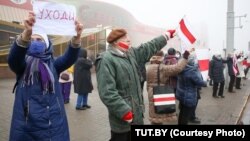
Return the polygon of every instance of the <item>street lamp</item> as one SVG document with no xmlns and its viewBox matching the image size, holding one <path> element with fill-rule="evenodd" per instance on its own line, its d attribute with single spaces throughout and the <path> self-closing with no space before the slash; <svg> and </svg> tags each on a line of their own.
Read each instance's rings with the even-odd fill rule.
<svg viewBox="0 0 250 141">
<path fill-rule="evenodd" d="M 237 16 L 228 16 L 228 18 L 232 18 L 234 22 L 235 19 L 239 19 L 238 25 L 239 24 L 238 26 L 230 26 L 226 28 L 232 29 L 239 28 L 243 28 L 243 26 L 241 22 L 241 18 L 246 18 L 247 16 L 247 14 L 243 14 L 245 15 Z"/>
<path fill-rule="evenodd" d="M 238 28 L 242 29 L 243 27 L 242 23 L 241 22 L 241 18 L 246 18 L 247 16 L 247 14 L 243 14 L 245 15 L 231 17 L 229 18 L 234 18 L 234 19 L 238 18 L 239 20 L 238 24 L 240 24 L 238 26 L 230 27 L 228 28 L 234 28 L 234 29 Z"/>
</svg>

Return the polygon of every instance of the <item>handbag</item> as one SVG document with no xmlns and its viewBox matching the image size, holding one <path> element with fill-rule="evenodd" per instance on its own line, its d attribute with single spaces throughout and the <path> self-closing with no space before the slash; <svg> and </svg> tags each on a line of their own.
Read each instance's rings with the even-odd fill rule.
<svg viewBox="0 0 250 141">
<path fill-rule="evenodd" d="M 153 101 L 156 115 L 157 114 L 168 114 L 176 112 L 176 106 L 174 90 L 172 87 L 164 85 L 165 86 L 160 86 L 160 65 L 158 66 L 157 75 L 157 86 L 153 86 Z"/>
<path fill-rule="evenodd" d="M 60 77 L 62 80 L 68 81 L 69 79 L 69 75 L 66 73 L 62 73 Z"/>
</svg>

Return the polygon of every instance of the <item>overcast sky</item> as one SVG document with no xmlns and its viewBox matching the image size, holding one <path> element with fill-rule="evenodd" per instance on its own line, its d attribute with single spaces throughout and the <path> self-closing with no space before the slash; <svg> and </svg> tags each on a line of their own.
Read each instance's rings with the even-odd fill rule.
<svg viewBox="0 0 250 141">
<path fill-rule="evenodd" d="M 120 6 L 129 11 L 139 21 L 145 24 L 165 28 L 167 29 L 176 27 L 181 18 L 185 15 L 189 21 L 193 28 L 198 34 L 200 38 L 206 42 L 207 47 L 212 49 L 212 51 L 221 51 L 222 54 L 223 45 L 226 49 L 226 20 L 227 4 L 227 0 L 101 0 Z M 236 28 L 235 31 L 235 49 L 247 51 L 248 49 L 248 43 L 250 39 L 250 0 L 235 0 L 234 5 L 234 12 L 236 16 L 247 14 L 247 18 L 242 18 L 241 21 L 243 28 L 242 29 Z M 235 26 L 239 26 L 238 17 L 235 20 Z"/>
</svg>

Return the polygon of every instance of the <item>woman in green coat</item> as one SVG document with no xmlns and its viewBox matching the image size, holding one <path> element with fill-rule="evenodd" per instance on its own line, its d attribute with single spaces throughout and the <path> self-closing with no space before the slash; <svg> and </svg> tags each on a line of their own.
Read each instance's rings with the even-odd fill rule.
<svg viewBox="0 0 250 141">
<path fill-rule="evenodd" d="M 143 124 L 144 105 L 142 91 L 140 82 L 142 78 L 139 68 L 138 64 L 145 64 L 147 60 L 151 58 L 153 54 L 160 50 L 167 44 L 167 40 L 173 37 L 175 30 L 170 30 L 165 34 L 154 39 L 146 43 L 141 44 L 138 48 L 131 47 L 130 40 L 125 29 L 113 29 L 107 38 L 107 42 L 109 43 L 109 47 L 107 51 L 103 53 L 97 58 L 96 63 L 97 80 L 99 95 L 102 101 L 106 106 L 108 110 L 109 114 L 109 120 L 111 128 L 111 141 L 126 141 L 130 140 L 130 124 Z"/>
</svg>

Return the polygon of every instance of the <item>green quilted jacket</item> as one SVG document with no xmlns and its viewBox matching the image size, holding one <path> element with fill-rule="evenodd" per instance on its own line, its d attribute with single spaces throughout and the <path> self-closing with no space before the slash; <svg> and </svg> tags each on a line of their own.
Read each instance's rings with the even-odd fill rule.
<svg viewBox="0 0 250 141">
<path fill-rule="evenodd" d="M 110 45 L 108 50 L 99 56 L 96 61 L 96 68 L 98 89 L 100 98 L 107 108 L 108 109 L 110 126 L 112 131 L 119 133 L 130 131 L 130 124 L 123 120 L 122 118 L 127 112 L 132 111 L 134 117 L 132 124 L 143 124 L 143 120 L 144 106 L 143 97 L 140 84 L 142 77 L 138 64 L 145 64 L 154 54 L 165 46 L 167 42 L 164 36 L 160 36 L 146 43 L 142 44 L 138 48 L 131 47 L 128 52 L 124 54 L 120 52 L 115 48 Z"/>
</svg>

